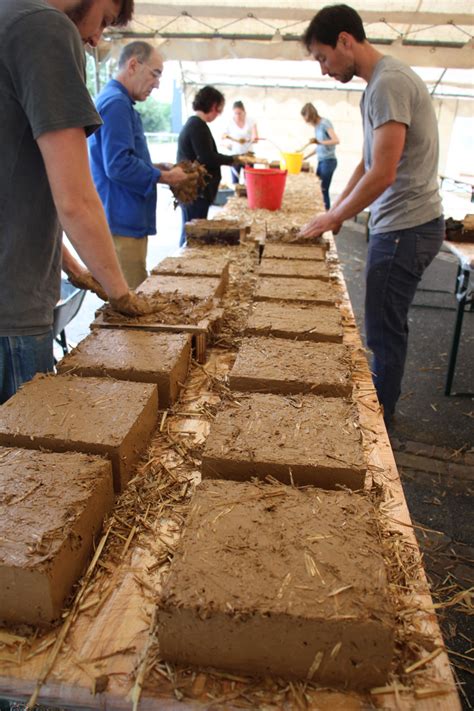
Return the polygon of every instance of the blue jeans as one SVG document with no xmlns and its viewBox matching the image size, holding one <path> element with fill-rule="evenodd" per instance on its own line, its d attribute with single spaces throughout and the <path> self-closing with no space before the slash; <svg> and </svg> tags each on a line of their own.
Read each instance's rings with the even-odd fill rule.
<svg viewBox="0 0 474 711">
<path fill-rule="evenodd" d="M 231 179 L 233 184 L 238 184 L 241 171 L 243 167 L 242 165 L 238 165 L 234 166 L 231 166 Z"/>
<path fill-rule="evenodd" d="M 42 373 L 53 372 L 54 365 L 53 348 L 53 337 L 52 330 L 42 334 L 33 336 L 0 336 L 0 405 L 13 396 L 22 383 L 31 380 L 36 373 Z"/>
<path fill-rule="evenodd" d="M 324 204 L 327 211 L 330 207 L 329 189 L 332 179 L 333 174 L 337 166 L 337 158 L 330 158 L 328 159 L 319 160 L 317 166 L 316 175 L 320 178 Z"/>
<path fill-rule="evenodd" d="M 423 273 L 439 251 L 445 235 L 444 219 L 443 216 L 417 227 L 388 233 L 370 234 L 366 273 L 365 323 L 367 343 L 373 354 L 372 371 L 374 384 L 387 422 L 393 416 L 396 403 L 400 395 L 408 344 L 408 312 Z"/>
<path fill-rule="evenodd" d="M 182 217 L 183 219 L 179 247 L 186 245 L 185 223 L 194 219 L 203 219 L 207 218 L 210 204 L 207 198 L 199 197 L 192 203 L 185 205 L 181 204 Z"/>
</svg>

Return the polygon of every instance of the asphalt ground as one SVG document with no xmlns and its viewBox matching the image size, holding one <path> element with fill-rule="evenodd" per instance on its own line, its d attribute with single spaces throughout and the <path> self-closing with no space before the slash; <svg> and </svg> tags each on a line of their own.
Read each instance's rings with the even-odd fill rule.
<svg viewBox="0 0 474 711">
<path fill-rule="evenodd" d="M 474 683 L 472 593 L 474 582 L 474 519 L 473 515 L 474 481 L 474 311 L 465 311 L 452 394 L 448 397 L 444 395 L 448 358 L 451 346 L 457 305 L 454 292 L 458 261 L 449 251 L 442 251 L 426 271 L 418 289 L 409 316 L 410 335 L 406 369 L 394 423 L 389 433 L 405 495 L 423 558 L 434 601 L 448 604 L 437 612 L 464 709 L 472 709 L 474 705 Z M 364 339 L 363 313 L 365 292 L 364 275 L 367 249 L 365 224 L 347 223 L 335 239 L 354 312 L 361 334 Z M 456 595 L 461 604 L 451 604 Z"/>
<path fill-rule="evenodd" d="M 419 286 L 409 316 L 409 344 L 405 374 L 402 385 L 402 394 L 397 407 L 393 435 L 456 449 L 473 447 L 474 442 L 474 311 L 465 311 L 452 394 L 449 398 L 443 395 L 457 307 L 454 291 L 458 261 L 450 252 L 442 251 L 427 269 Z M 365 292 L 364 275 L 367 250 L 366 232 L 364 224 L 347 223 L 336 238 L 336 243 L 355 316 L 363 339 L 364 335 L 363 313 Z"/>
</svg>

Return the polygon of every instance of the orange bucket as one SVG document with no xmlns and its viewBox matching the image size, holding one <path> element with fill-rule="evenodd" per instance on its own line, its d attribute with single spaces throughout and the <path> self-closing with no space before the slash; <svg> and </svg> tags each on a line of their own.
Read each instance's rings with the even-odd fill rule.
<svg viewBox="0 0 474 711">
<path fill-rule="evenodd" d="M 285 187 L 287 171 L 276 169 L 260 169 L 245 167 L 245 174 L 247 190 L 248 205 L 250 209 L 265 209 L 274 211 L 281 208 L 282 201 Z"/>
</svg>

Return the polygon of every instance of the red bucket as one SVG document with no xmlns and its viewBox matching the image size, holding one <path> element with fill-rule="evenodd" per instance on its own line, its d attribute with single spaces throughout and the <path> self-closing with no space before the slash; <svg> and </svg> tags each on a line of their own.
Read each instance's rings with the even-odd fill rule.
<svg viewBox="0 0 474 711">
<path fill-rule="evenodd" d="M 249 209 L 257 209 L 261 208 L 274 211 L 280 209 L 281 207 L 286 180 L 287 171 L 276 169 L 259 169 L 246 167 L 245 172 L 248 202 Z"/>
</svg>

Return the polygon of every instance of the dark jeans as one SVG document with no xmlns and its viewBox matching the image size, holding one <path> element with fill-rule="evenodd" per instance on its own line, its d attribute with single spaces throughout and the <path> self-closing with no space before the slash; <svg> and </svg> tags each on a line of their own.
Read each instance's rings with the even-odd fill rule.
<svg viewBox="0 0 474 711">
<path fill-rule="evenodd" d="M 205 198 L 199 197 L 193 203 L 186 205 L 181 205 L 182 217 L 183 218 L 181 235 L 180 240 L 180 247 L 185 246 L 186 242 L 185 223 L 194 219 L 203 219 L 207 218 L 210 205 L 209 201 Z"/>
<path fill-rule="evenodd" d="M 53 339 L 52 330 L 42 334 L 33 336 L 0 336 L 0 405 L 9 399 L 23 383 L 31 380 L 36 373 L 52 372 L 54 367 L 53 346 Z"/>
<path fill-rule="evenodd" d="M 333 158 L 327 159 L 319 160 L 317 166 L 316 175 L 320 178 L 324 204 L 327 211 L 330 207 L 329 189 L 332 179 L 333 174 L 337 166 L 337 159 Z"/>
<path fill-rule="evenodd" d="M 417 227 L 388 233 L 370 234 L 366 273 L 365 321 L 367 344 L 373 353 L 372 374 L 379 401 L 383 408 L 386 421 L 390 420 L 394 412 L 396 403 L 399 398 L 407 351 L 408 333 L 408 312 L 423 273 L 439 251 L 445 235 L 444 219 L 443 216 Z"/>
</svg>

